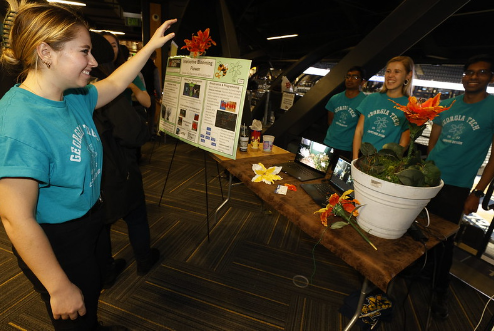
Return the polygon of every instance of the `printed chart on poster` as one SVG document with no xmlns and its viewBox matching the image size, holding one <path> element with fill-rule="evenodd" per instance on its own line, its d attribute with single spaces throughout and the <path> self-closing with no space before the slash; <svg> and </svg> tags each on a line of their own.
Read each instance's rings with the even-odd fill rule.
<svg viewBox="0 0 494 331">
<path fill-rule="evenodd" d="M 168 59 L 163 90 L 159 128 L 166 133 L 190 144 L 217 154 L 230 158 L 235 159 L 243 109 L 251 61 L 242 59 L 207 57 L 194 58 L 182 56 L 176 56 Z"/>
</svg>

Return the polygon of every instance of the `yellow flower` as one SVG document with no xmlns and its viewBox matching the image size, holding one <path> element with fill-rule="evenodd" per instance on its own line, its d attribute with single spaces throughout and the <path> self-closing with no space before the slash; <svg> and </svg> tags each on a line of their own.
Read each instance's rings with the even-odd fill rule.
<svg viewBox="0 0 494 331">
<path fill-rule="evenodd" d="M 259 164 L 253 164 L 252 168 L 254 172 L 256 175 L 253 177 L 252 182 L 260 182 L 262 181 L 268 184 L 272 184 L 275 180 L 279 180 L 283 179 L 277 174 L 281 171 L 281 167 L 271 167 L 267 169 L 265 167 L 262 163 L 257 163 Z"/>
</svg>

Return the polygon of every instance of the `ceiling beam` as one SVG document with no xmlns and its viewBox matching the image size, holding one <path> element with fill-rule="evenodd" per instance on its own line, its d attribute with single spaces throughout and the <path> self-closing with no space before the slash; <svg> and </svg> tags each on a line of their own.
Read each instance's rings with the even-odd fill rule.
<svg viewBox="0 0 494 331">
<path fill-rule="evenodd" d="M 355 65 L 365 66 L 369 75 L 379 71 L 391 57 L 402 54 L 438 26 L 445 20 L 466 4 L 470 0 L 405 0 L 375 28 L 352 50 L 324 77 L 314 86 L 266 131 L 266 134 L 274 135 L 278 141 L 288 144 L 287 137 L 300 135 L 325 114 L 324 104 L 342 83 L 342 79 L 347 69 Z M 312 58 L 308 55 L 313 64 L 318 61 L 316 57 Z M 279 80 L 282 75 L 290 76 L 290 71 L 280 74 Z"/>
</svg>

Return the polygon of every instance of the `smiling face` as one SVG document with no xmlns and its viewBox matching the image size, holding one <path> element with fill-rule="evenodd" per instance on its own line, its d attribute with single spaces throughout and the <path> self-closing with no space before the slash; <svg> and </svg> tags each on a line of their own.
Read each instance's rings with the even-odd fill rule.
<svg viewBox="0 0 494 331">
<path fill-rule="evenodd" d="M 462 79 L 462 83 L 466 93 L 474 94 L 479 93 L 485 93 L 487 88 L 488 84 L 494 82 L 494 77 L 490 63 L 484 61 L 481 61 L 470 64 L 464 74 Z"/>
<path fill-rule="evenodd" d="M 109 35 L 104 35 L 104 37 L 111 45 L 114 52 L 114 58 L 113 60 L 114 62 L 117 58 L 119 50 L 119 44 L 115 38 L 113 36 Z"/>
<path fill-rule="evenodd" d="M 401 62 L 397 61 L 389 63 L 386 69 L 385 74 L 385 83 L 387 88 L 389 92 L 397 92 L 401 91 L 404 84 L 406 80 L 411 78 L 411 72 L 407 74 L 404 64 Z"/>
<path fill-rule="evenodd" d="M 57 78 L 56 84 L 63 90 L 71 88 L 83 87 L 87 85 L 91 77 L 90 74 L 92 68 L 97 67 L 98 63 L 97 62 L 91 53 L 91 40 L 88 30 L 84 27 L 81 26 L 76 28 L 75 38 L 65 43 L 60 51 L 53 51 L 51 55 L 52 65 L 50 70 L 48 71 Z"/>
</svg>

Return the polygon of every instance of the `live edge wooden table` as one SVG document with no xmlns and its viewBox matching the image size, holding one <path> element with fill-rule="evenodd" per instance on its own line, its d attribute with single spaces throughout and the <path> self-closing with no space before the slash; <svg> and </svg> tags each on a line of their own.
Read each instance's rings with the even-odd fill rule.
<svg viewBox="0 0 494 331">
<path fill-rule="evenodd" d="M 254 177 L 252 165 L 261 162 L 266 168 L 294 159 L 294 154 L 274 146 L 271 153 L 262 152 L 262 148 L 253 152 L 249 146 L 248 152 L 237 152 L 237 160 L 228 159 L 217 155 L 213 155 L 214 159 L 230 173 L 228 197 L 217 209 L 217 213 L 230 198 L 231 176 L 235 176 L 247 187 L 263 200 L 313 238 L 319 240 L 322 235 L 321 244 L 364 276 L 360 299 L 357 310 L 345 330 L 349 330 L 357 320 L 366 295 L 371 289 L 373 284 L 382 290 L 386 292 L 390 283 L 394 277 L 424 254 L 426 249 L 430 249 L 443 240 L 456 233 L 458 226 L 435 215 L 430 214 L 430 221 L 429 230 L 436 236 L 430 236 L 425 248 L 423 244 L 414 240 L 409 235 L 395 240 L 384 239 L 368 234 L 369 238 L 377 248 L 376 252 L 352 227 L 348 226 L 336 230 L 326 231 L 320 221 L 319 215 L 313 213 L 320 208 L 300 186 L 301 181 L 281 172 L 282 181 L 275 181 L 275 185 L 269 185 L 262 182 L 255 183 L 250 180 Z M 288 191 L 287 195 L 277 194 L 273 192 L 279 183 L 293 184 L 297 187 L 297 191 Z M 428 220 L 418 219 L 422 224 L 426 224 Z"/>
</svg>

